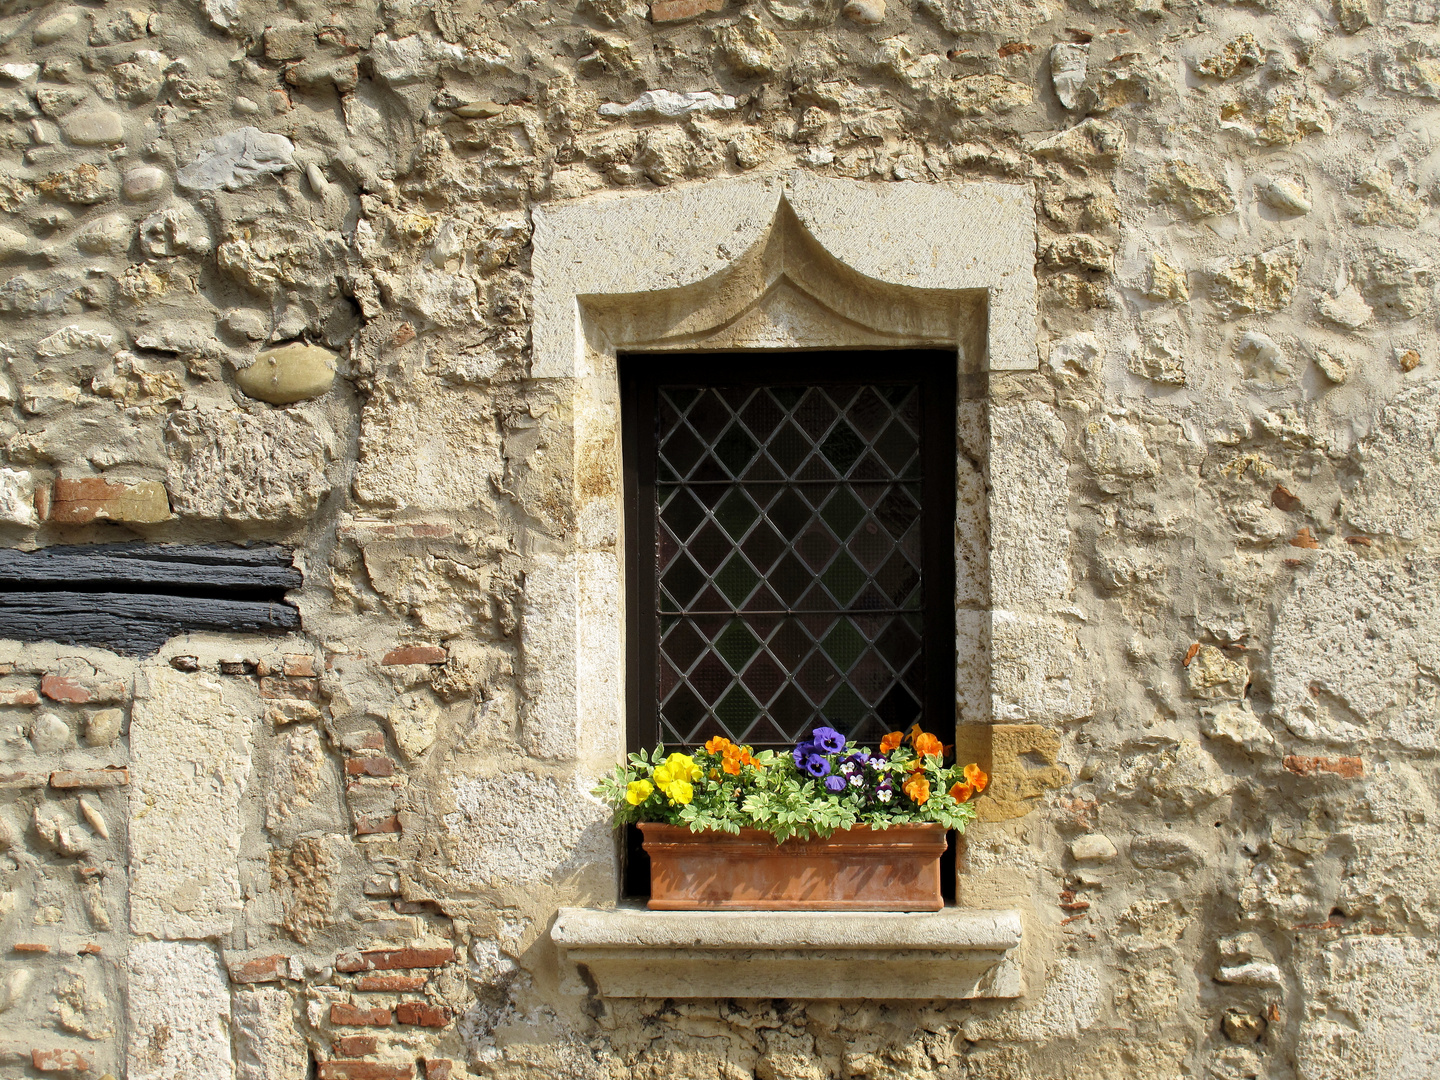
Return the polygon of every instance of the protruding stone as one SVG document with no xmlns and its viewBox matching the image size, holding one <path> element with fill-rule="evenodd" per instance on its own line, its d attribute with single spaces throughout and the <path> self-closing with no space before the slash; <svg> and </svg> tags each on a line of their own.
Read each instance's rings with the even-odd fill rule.
<svg viewBox="0 0 1440 1080">
<path fill-rule="evenodd" d="M 31 527 L 36 524 L 36 514 L 34 506 L 35 483 L 32 474 L 26 470 L 13 470 L 9 468 L 0 468 L 0 522 Z"/>
<path fill-rule="evenodd" d="M 62 131 L 70 141 L 80 146 L 110 146 L 124 142 L 125 136 L 124 120 L 120 114 L 110 110 L 97 109 L 69 114 L 61 122 Z"/>
<path fill-rule="evenodd" d="M 736 108 L 736 99 L 729 95 L 718 95 L 709 91 L 678 93 L 663 88 L 646 92 L 627 104 L 604 103 L 599 106 L 599 115 L 609 117 L 634 117 L 649 116 L 673 118 L 706 113 L 729 112 Z"/>
<path fill-rule="evenodd" d="M 1107 836 L 1096 833 L 1082 836 L 1071 842 L 1069 846 L 1071 857 L 1077 861 L 1090 861 L 1107 862 L 1115 858 L 1118 853 L 1117 848 Z"/>
<path fill-rule="evenodd" d="M 0 984 L 0 1012 L 6 1011 L 26 998 L 32 979 L 32 973 L 30 969 L 25 967 L 17 967 L 8 973 Z"/>
<path fill-rule="evenodd" d="M 183 188 L 197 191 L 236 190 L 254 183 L 265 175 L 282 172 L 293 167 L 294 145 L 287 137 L 248 126 L 223 134 L 207 142 L 196 160 L 176 174 L 176 183 Z"/>
<path fill-rule="evenodd" d="M 885 0 L 849 0 L 842 9 L 842 16 L 859 25 L 877 25 L 884 20 L 886 12 Z"/>
<path fill-rule="evenodd" d="M 335 380 L 337 355 L 329 350 L 300 342 L 294 342 L 262 351 L 251 365 L 235 372 L 236 384 L 247 396 L 276 405 L 289 404 L 320 396 L 329 390 Z"/>
<path fill-rule="evenodd" d="M 0 261 L 8 261 L 22 254 L 29 248 L 30 238 L 12 229 L 0 227 Z"/>
<path fill-rule="evenodd" d="M 1299 216 L 1310 212 L 1312 205 L 1303 186 L 1296 180 L 1284 177 L 1272 177 L 1263 179 L 1256 184 L 1256 192 L 1265 203 L 1273 208 L 1290 215 Z"/>
<path fill-rule="evenodd" d="M 110 835 L 108 824 L 99 808 L 93 801 L 82 796 L 78 800 L 79 809 L 82 817 L 95 833 L 103 839 L 109 839 Z"/>
<path fill-rule="evenodd" d="M 1357 288 L 1352 284 L 1333 296 L 1322 297 L 1316 307 L 1323 318 L 1352 331 L 1358 329 L 1369 323 L 1373 316 L 1373 309 L 1367 304 Z"/>
<path fill-rule="evenodd" d="M 1343 357 L 1318 346 L 1314 349 L 1312 358 L 1316 366 L 1329 381 L 1338 385 L 1345 383 L 1350 374 L 1348 361 Z"/>
<path fill-rule="evenodd" d="M 651 20 L 655 23 L 673 22 L 695 17 L 705 13 L 723 10 L 726 0 L 654 0 L 650 6 Z"/>
<path fill-rule="evenodd" d="M 1050 69 L 1052 82 L 1058 99 L 1066 109 L 1074 109 L 1080 100 L 1080 95 L 1087 77 L 1089 46 L 1085 44 L 1063 43 L 1052 47 L 1050 55 Z"/>
<path fill-rule="evenodd" d="M 130 218 L 123 214 L 116 213 L 107 215 L 84 227 L 75 239 L 76 246 L 83 253 L 95 255 L 116 255 L 122 253 L 129 245 L 134 233 L 134 227 Z"/>
<path fill-rule="evenodd" d="M 157 166 L 140 166 L 125 173 L 122 185 L 122 192 L 125 198 L 134 201 L 142 201 L 153 197 L 163 189 L 167 180 L 167 173 Z"/>
<path fill-rule="evenodd" d="M 90 715 L 86 723 L 84 738 L 87 745 L 94 747 L 104 747 L 112 745 L 119 736 L 124 718 L 124 712 L 118 708 L 101 709 Z"/>
<path fill-rule="evenodd" d="M 74 8 L 68 8 L 39 23 L 32 32 L 32 40 L 35 45 L 42 46 L 54 43 L 67 35 L 79 25 L 81 17 L 79 10 Z"/>
<path fill-rule="evenodd" d="M 31 743 L 37 753 L 47 754 L 66 749 L 74 745 L 73 735 L 68 725 L 55 714 L 50 712 L 41 712 L 33 721 L 28 734 Z"/>
</svg>

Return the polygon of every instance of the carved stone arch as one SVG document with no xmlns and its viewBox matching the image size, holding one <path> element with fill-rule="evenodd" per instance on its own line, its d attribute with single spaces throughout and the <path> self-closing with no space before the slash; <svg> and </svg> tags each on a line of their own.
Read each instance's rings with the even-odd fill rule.
<svg viewBox="0 0 1440 1080">
<path fill-rule="evenodd" d="M 770 227 L 754 244 L 721 270 L 695 283 L 644 293 L 591 294 L 578 297 L 589 343 L 607 350 L 742 349 L 800 349 L 877 347 L 957 347 L 960 369 L 969 372 L 982 370 L 985 348 L 987 290 L 923 288 L 877 280 L 853 269 L 832 255 L 801 222 L 787 197 L 781 195 Z"/>
</svg>

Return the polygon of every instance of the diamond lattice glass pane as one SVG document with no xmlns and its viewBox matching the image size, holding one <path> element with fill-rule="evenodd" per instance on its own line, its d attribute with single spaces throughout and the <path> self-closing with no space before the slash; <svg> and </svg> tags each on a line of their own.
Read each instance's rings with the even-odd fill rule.
<svg viewBox="0 0 1440 1080">
<path fill-rule="evenodd" d="M 708 645 L 691 621 L 680 621 L 661 640 L 661 651 L 676 667 L 682 673 L 687 672 Z"/>
<path fill-rule="evenodd" d="M 704 575 L 689 557 L 683 554 L 677 558 L 661 577 L 660 582 L 663 590 L 672 601 L 682 607 L 688 603 L 704 583 Z"/>
<path fill-rule="evenodd" d="M 714 579 L 716 585 L 733 606 L 737 607 L 744 603 L 759 582 L 759 577 L 742 556 L 737 552 L 724 566 Z"/>
<path fill-rule="evenodd" d="M 774 746 L 795 738 L 822 721 L 869 742 L 920 717 L 924 677 L 921 655 L 919 394 L 913 386 L 854 385 L 662 389 L 656 420 L 658 464 L 656 566 L 661 611 L 687 613 L 664 615 L 657 668 L 661 736 L 690 746 L 714 733 Z M 913 617 L 892 614 L 898 608 L 917 611 Z"/>
<path fill-rule="evenodd" d="M 839 619 L 820 644 L 829 658 L 842 670 L 848 670 L 854 665 L 866 648 L 866 641 L 849 619 Z"/>
<path fill-rule="evenodd" d="M 716 508 L 714 517 L 734 541 L 741 539 L 760 513 L 743 489 L 737 487 L 727 493 Z"/>
<path fill-rule="evenodd" d="M 794 423 L 786 423 L 766 445 L 767 452 L 785 476 L 793 476 L 811 451 L 811 443 Z"/>
<path fill-rule="evenodd" d="M 836 409 L 822 389 L 811 388 L 794 412 L 795 421 L 814 443 L 821 440 L 835 419 Z"/>
<path fill-rule="evenodd" d="M 845 539 L 865 516 L 865 508 L 848 488 L 841 488 L 832 495 L 821 511 L 821 516 L 837 537 Z"/>
<path fill-rule="evenodd" d="M 854 464 L 865 450 L 865 443 L 850 425 L 845 420 L 840 420 L 820 445 L 820 451 L 840 476 L 847 475 Z"/>
<path fill-rule="evenodd" d="M 822 713 L 827 720 L 844 729 L 852 727 L 866 715 L 868 708 L 848 683 L 842 683 L 822 706 Z"/>
<path fill-rule="evenodd" d="M 706 524 L 687 545 L 687 549 L 694 560 L 707 574 L 713 574 L 733 550 L 733 543 L 717 525 L 712 522 Z"/>
<path fill-rule="evenodd" d="M 748 433 L 739 422 L 732 424 L 717 443 L 715 449 L 716 456 L 733 477 L 740 477 L 760 446 Z"/>
<path fill-rule="evenodd" d="M 715 642 L 715 649 L 734 672 L 740 673 L 750 659 L 760 648 L 760 641 L 742 619 L 736 619 L 730 623 Z"/>
<path fill-rule="evenodd" d="M 762 442 L 772 439 L 785 417 L 785 411 L 769 391 L 762 389 L 755 393 L 741 411 L 740 417 L 754 437 Z"/>
<path fill-rule="evenodd" d="M 746 731 L 760 713 L 760 708 L 743 686 L 736 685 L 728 691 L 717 705 L 715 712 L 717 718 L 727 730 L 731 739 L 738 741 L 743 740 Z"/>
<path fill-rule="evenodd" d="M 661 460 L 672 468 L 676 476 L 682 478 L 686 477 L 704 452 L 704 446 L 688 428 L 682 427 L 672 435 L 661 447 Z"/>
<path fill-rule="evenodd" d="M 730 419 L 731 413 L 716 390 L 706 390 L 688 412 L 687 418 L 701 439 L 708 443 L 713 443 Z"/>
<path fill-rule="evenodd" d="M 701 521 L 705 519 L 705 510 L 689 491 L 682 489 L 661 489 L 658 494 L 665 501 L 661 502 L 660 519 L 670 530 L 676 539 L 683 542 L 689 538 Z"/>
<path fill-rule="evenodd" d="M 811 520 L 812 511 L 795 489 L 786 489 L 769 506 L 766 511 L 767 520 L 777 529 L 782 538 L 792 541 L 799 537 L 806 524 Z"/>
<path fill-rule="evenodd" d="M 785 542 L 768 522 L 761 522 L 744 541 L 741 547 L 754 566 L 762 573 L 767 572 L 785 550 Z"/>
<path fill-rule="evenodd" d="M 868 580 L 864 571 L 847 552 L 840 551 L 822 575 L 822 580 L 840 605 L 847 606 Z"/>
</svg>

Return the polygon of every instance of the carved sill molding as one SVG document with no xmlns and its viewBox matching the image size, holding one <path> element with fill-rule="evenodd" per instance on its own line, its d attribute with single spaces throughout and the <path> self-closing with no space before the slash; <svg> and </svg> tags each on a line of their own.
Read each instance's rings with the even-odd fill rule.
<svg viewBox="0 0 1440 1080">
<path fill-rule="evenodd" d="M 551 931 L 574 991 L 584 992 L 590 982 L 603 996 L 621 998 L 946 999 L 1013 998 L 1023 993 L 1019 955 L 1023 927 L 1019 911 L 951 909 L 933 913 L 846 912 L 656 912 L 624 906 L 613 909 L 562 908 Z"/>
</svg>

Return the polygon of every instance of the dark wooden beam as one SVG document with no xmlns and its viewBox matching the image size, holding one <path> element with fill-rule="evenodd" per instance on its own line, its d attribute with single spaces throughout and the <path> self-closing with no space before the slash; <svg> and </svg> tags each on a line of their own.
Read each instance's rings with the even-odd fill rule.
<svg viewBox="0 0 1440 1080">
<path fill-rule="evenodd" d="M 260 591 L 282 591 L 300 587 L 303 575 L 291 565 L 292 552 L 276 546 L 246 547 L 171 545 L 114 544 L 53 547 L 30 552 L 0 548 L 0 588 L 107 588 L 111 591 L 139 591 L 169 593 L 176 587 L 213 594 Z"/>
</svg>

